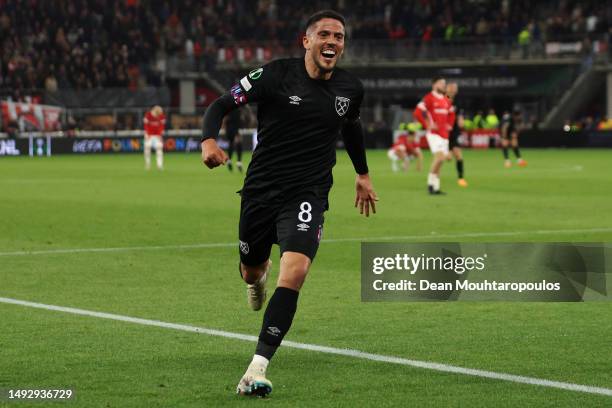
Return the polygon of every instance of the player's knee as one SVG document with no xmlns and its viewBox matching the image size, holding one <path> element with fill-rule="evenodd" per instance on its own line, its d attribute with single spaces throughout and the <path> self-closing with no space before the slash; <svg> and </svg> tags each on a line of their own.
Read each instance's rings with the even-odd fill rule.
<svg viewBox="0 0 612 408">
<path fill-rule="evenodd" d="M 278 281 L 278 286 L 285 287 L 299 291 L 303 284 L 308 273 L 311 261 L 307 256 L 297 253 L 285 253 L 281 259 L 281 269 Z"/>
<path fill-rule="evenodd" d="M 242 277 L 244 281 L 248 284 L 252 284 L 256 282 L 263 274 L 267 266 L 268 260 L 259 265 L 251 266 L 240 263 L 240 268 Z"/>
</svg>

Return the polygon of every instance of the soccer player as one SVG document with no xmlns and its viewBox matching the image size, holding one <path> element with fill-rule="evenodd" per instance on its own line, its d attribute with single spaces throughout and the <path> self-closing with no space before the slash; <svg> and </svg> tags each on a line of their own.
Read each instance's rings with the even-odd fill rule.
<svg viewBox="0 0 612 408">
<path fill-rule="evenodd" d="M 298 295 L 318 249 L 324 219 L 323 214 L 328 208 L 328 194 L 332 185 L 332 169 L 336 161 L 336 139 L 340 133 L 357 174 L 355 182 L 356 193 L 355 206 L 366 216 L 375 211 L 376 196 L 368 172 L 363 133 L 359 115 L 364 89 L 358 78 L 335 66 L 343 53 L 345 42 L 345 18 L 334 11 L 326 10 L 315 13 L 307 20 L 304 38 L 305 57 L 277 60 L 252 71 L 210 106 L 204 117 L 202 149 L 202 157 L 206 167 L 213 168 L 226 162 L 228 158 L 215 142 L 223 116 L 240 106 L 249 103 L 258 103 L 258 143 L 249 166 L 242 191 L 239 231 L 240 272 L 247 285 L 247 296 L 250 307 L 255 311 L 263 307 L 266 297 L 266 281 L 270 273 L 271 263 L 269 259 L 272 245 L 276 243 L 281 247 L 280 271 L 276 288 L 266 307 L 254 356 L 237 387 L 238 394 L 265 396 L 271 392 L 273 384 L 265 377 L 268 364 L 290 328 L 297 308 Z"/>
<path fill-rule="evenodd" d="M 518 143 L 518 135 L 521 125 L 521 114 L 519 110 L 514 110 L 511 115 L 508 111 L 504 112 L 500 126 L 500 131 L 502 147 L 504 159 L 504 166 L 509 169 L 512 165 L 512 164 L 509 158 L 508 147 L 511 146 L 516 157 L 518 165 L 522 167 L 527 166 L 527 163 L 521 156 Z"/>
<path fill-rule="evenodd" d="M 456 96 L 458 92 L 458 84 L 455 82 L 449 82 L 446 87 L 446 94 L 451 103 L 451 128 L 449 136 L 449 146 L 450 152 L 446 159 L 450 160 L 452 156 L 455 158 L 457 174 L 458 174 L 458 185 L 462 187 L 467 187 L 468 183 L 464 178 L 464 166 L 462 154 L 462 150 L 458 143 L 458 139 L 460 134 L 460 128 L 463 127 L 463 115 L 459 113 L 456 104 Z"/>
<path fill-rule="evenodd" d="M 236 151 L 237 160 L 236 165 L 237 169 L 242 172 L 243 167 L 241 159 L 242 157 L 242 135 L 240 134 L 241 118 L 241 114 L 239 108 L 228 113 L 225 119 L 226 136 L 228 140 L 229 145 L 227 154 L 229 158 L 227 162 L 228 170 L 233 171 L 232 158 L 234 150 Z"/>
<path fill-rule="evenodd" d="M 144 121 L 144 150 L 145 166 L 146 170 L 150 170 L 151 164 L 151 149 L 154 148 L 156 153 L 156 162 L 158 170 L 163 170 L 163 144 L 162 137 L 165 127 L 166 119 L 163 110 L 160 106 L 156 105 L 149 111 L 145 114 Z"/>
<path fill-rule="evenodd" d="M 446 84 L 445 78 L 440 77 L 435 77 L 432 81 L 432 91 L 426 95 L 418 104 L 413 113 L 414 117 L 418 120 L 426 131 L 426 136 L 429 147 L 434 156 L 428 177 L 428 190 L 431 195 L 438 195 L 445 194 L 440 189 L 440 171 L 443 163 L 449 152 L 449 143 L 448 138 L 451 125 L 451 101 L 445 96 Z"/>
<path fill-rule="evenodd" d="M 388 156 L 391 161 L 392 169 L 395 172 L 399 171 L 398 162 L 401 162 L 403 170 L 407 172 L 410 160 L 415 159 L 417 160 L 416 165 L 416 170 L 421 172 L 423 156 L 419 146 L 415 142 L 415 135 L 414 131 L 410 131 L 407 135 L 403 134 L 399 136 L 395 142 L 388 151 Z"/>
</svg>

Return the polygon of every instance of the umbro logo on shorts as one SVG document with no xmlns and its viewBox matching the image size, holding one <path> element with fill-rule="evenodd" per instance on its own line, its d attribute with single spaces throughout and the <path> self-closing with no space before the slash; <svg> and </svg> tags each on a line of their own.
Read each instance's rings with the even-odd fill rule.
<svg viewBox="0 0 612 408">
<path fill-rule="evenodd" d="M 245 255 L 247 255 L 249 252 L 249 247 L 248 243 L 245 242 L 240 240 L 239 243 L 239 247 L 241 252 Z"/>
<path fill-rule="evenodd" d="M 288 103 L 296 105 L 300 105 L 300 101 L 303 100 L 298 96 L 289 96 L 290 102 Z"/>
<path fill-rule="evenodd" d="M 309 231 L 307 230 L 311 227 L 309 225 L 304 223 L 301 223 L 297 225 L 298 229 L 298 231 Z"/>
</svg>

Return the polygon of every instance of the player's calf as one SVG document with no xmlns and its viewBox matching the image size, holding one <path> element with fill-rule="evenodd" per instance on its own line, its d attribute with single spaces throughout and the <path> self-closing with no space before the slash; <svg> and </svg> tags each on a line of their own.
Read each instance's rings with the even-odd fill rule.
<svg viewBox="0 0 612 408">
<path fill-rule="evenodd" d="M 244 267 L 244 270 L 241 266 L 241 271 L 243 278 L 247 283 L 247 300 L 249 305 L 252 310 L 256 311 L 260 310 L 265 302 L 267 295 L 266 284 L 268 275 L 271 268 L 272 263 L 269 259 L 266 264 L 263 273 L 260 272 L 255 268 Z"/>
</svg>

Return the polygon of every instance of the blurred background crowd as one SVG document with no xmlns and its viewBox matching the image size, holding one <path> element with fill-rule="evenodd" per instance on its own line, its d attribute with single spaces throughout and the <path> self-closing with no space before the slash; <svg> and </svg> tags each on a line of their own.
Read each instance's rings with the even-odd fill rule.
<svg viewBox="0 0 612 408">
<path fill-rule="evenodd" d="M 299 42 L 306 17 L 320 8 L 332 8 L 344 13 L 349 23 L 347 27 L 349 38 L 356 40 L 411 40 L 416 44 L 434 41 L 455 41 L 478 38 L 484 41 L 526 44 L 578 36 L 582 38 L 610 36 L 611 4 L 604 1 L 533 1 L 525 0 L 479 1 L 427 0 L 407 1 L 395 0 L 317 1 L 307 2 L 284 0 L 186 0 L 178 2 L 163 0 L 0 0 L 0 87 L 16 89 L 43 88 L 50 91 L 60 88 L 128 87 L 134 89 L 147 85 L 159 85 L 160 79 L 154 68 L 165 56 L 184 55 L 209 62 L 216 61 L 219 47 L 229 44 L 266 44 L 270 46 Z"/>
</svg>

